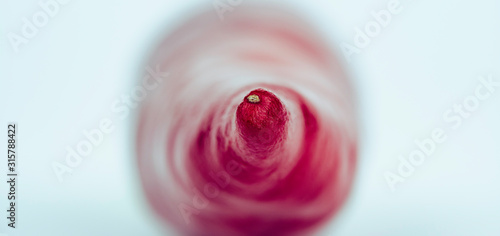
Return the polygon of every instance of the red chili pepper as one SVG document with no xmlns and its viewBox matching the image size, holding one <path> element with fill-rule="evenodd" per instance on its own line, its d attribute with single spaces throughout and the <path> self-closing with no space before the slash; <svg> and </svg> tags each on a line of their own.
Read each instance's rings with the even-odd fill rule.
<svg viewBox="0 0 500 236">
<path fill-rule="evenodd" d="M 308 235 L 330 219 L 340 208 L 348 195 L 354 175 L 357 145 L 355 108 L 352 90 L 340 64 L 310 26 L 287 12 L 273 9 L 242 7 L 221 22 L 216 14 L 208 13 L 197 16 L 170 34 L 155 52 L 150 63 L 171 74 L 157 89 L 151 91 L 143 102 L 139 115 L 137 139 L 138 166 L 145 194 L 154 211 L 165 221 L 182 233 L 192 235 Z"/>
</svg>

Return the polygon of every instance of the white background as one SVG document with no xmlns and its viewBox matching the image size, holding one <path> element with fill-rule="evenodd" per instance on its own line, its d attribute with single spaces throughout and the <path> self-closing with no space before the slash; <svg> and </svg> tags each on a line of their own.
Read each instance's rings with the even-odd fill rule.
<svg viewBox="0 0 500 236">
<path fill-rule="evenodd" d="M 455 131 L 442 118 L 443 113 L 473 93 L 479 83 L 477 77 L 491 75 L 500 82 L 500 2 L 496 0 L 464 1 L 400 0 L 402 12 L 393 16 L 389 25 L 345 66 L 351 75 L 359 96 L 360 135 L 361 143 L 358 174 L 351 198 L 335 221 L 320 234 L 329 235 L 500 235 L 500 87 Z M 2 0 L 0 10 L 0 115 L 2 153 L 5 153 L 7 121 L 16 121 L 19 127 L 18 139 L 20 179 L 18 189 L 18 229 L 7 230 L 4 209 L 0 215 L 0 233 L 11 235 L 160 235 L 165 233 L 150 211 L 140 191 L 133 150 L 134 115 L 121 122 L 110 110 L 111 103 L 130 90 L 143 71 L 141 67 L 158 38 L 196 9 L 212 8 L 211 1 L 89 1 L 73 0 L 65 6 L 32 38 L 15 53 L 7 37 L 8 32 L 20 33 L 24 17 L 31 19 L 41 8 L 36 1 Z M 278 1 L 278 4 L 293 6 L 330 41 L 333 48 L 344 42 L 352 44 L 356 26 L 362 28 L 373 19 L 369 12 L 385 9 L 389 0 L 297 1 Z M 115 120 L 115 131 L 85 159 L 63 183 L 59 182 L 51 167 L 54 161 L 64 162 L 67 146 L 73 146 L 84 139 L 83 130 L 96 128 L 100 120 L 108 117 Z M 445 129 L 448 138 L 409 178 L 392 193 L 384 179 L 384 172 L 397 170 L 400 155 L 407 156 L 415 148 L 414 139 L 428 138 L 432 130 L 437 127 Z M 1 181 L 0 209 L 7 208 L 6 185 Z M 238 7 L 224 16 L 238 14 Z M 3 171 L 7 161 L 1 161 Z"/>
</svg>

